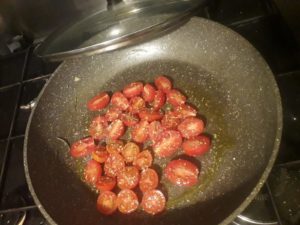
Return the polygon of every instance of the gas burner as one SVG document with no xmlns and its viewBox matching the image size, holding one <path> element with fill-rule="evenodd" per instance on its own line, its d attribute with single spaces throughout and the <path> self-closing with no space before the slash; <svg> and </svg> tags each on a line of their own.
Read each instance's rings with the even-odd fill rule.
<svg viewBox="0 0 300 225">
<path fill-rule="evenodd" d="M 25 187 L 21 187 L 12 191 L 7 195 L 3 196 L 2 204 L 8 210 L 1 210 L 0 219 L 0 224 L 15 225 L 23 225 L 26 219 L 27 213 L 24 209 L 24 211 L 20 210 L 20 207 L 25 207 L 27 202 L 27 198 L 24 192 Z"/>
<path fill-rule="evenodd" d="M 243 213 L 238 216 L 237 217 L 232 223 L 232 225 L 278 225 L 277 219 L 275 213 L 274 213 L 272 204 L 270 196 L 266 188 L 264 187 L 258 194 L 254 199 L 251 204 L 247 207 Z"/>
<path fill-rule="evenodd" d="M 294 225 L 299 224 L 300 220 L 300 161 L 298 160 L 296 161 L 290 162 L 279 165 L 273 168 L 273 172 L 270 176 L 269 180 L 269 184 L 272 191 L 274 197 L 274 201 L 277 207 L 279 213 L 284 224 L 289 224 Z"/>
<path fill-rule="evenodd" d="M 251 219 L 250 217 L 242 216 L 244 215 L 240 215 L 231 223 L 234 225 L 278 225 L 278 222 L 274 221 L 260 221 L 255 218 L 256 219 Z"/>
<path fill-rule="evenodd" d="M 26 219 L 27 214 L 26 211 L 19 211 L 17 212 L 4 214 L 0 214 L 0 224 L 13 225 L 23 225 Z"/>
</svg>

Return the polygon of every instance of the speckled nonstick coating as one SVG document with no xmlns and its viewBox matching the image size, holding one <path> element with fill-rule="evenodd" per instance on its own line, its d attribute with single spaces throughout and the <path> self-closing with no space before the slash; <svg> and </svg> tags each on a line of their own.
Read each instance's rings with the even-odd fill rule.
<svg viewBox="0 0 300 225">
<path fill-rule="evenodd" d="M 206 225 L 227 224 L 250 203 L 266 179 L 275 160 L 280 140 L 282 124 L 281 104 L 279 92 L 270 69 L 258 52 L 243 38 L 231 30 L 219 24 L 200 18 L 192 18 L 188 23 L 169 34 L 141 44 L 104 54 L 68 60 L 62 63 L 41 93 L 37 106 L 31 116 L 26 133 L 24 153 L 26 176 L 30 190 L 40 210 L 51 224 L 68 225 L 92 225 L 99 224 L 108 225 L 129 224 L 184 225 L 202 224 Z M 109 217 L 102 216 L 95 208 L 96 195 L 80 179 L 80 170 L 76 162 L 69 157 L 67 145 L 57 137 L 66 138 L 70 143 L 86 135 L 89 122 L 94 114 L 89 112 L 86 107 L 87 100 L 101 91 L 117 91 L 129 82 L 139 80 L 146 82 L 153 81 L 153 77 L 158 74 L 167 74 L 174 82 L 175 87 L 183 91 L 196 106 L 206 121 L 207 127 L 206 132 L 213 136 L 213 150 L 201 159 L 201 176 L 202 184 L 190 191 L 188 195 L 176 201 L 172 200 L 172 193 L 169 193 L 169 206 L 175 205 L 175 209 L 167 210 L 160 215 L 152 216 L 139 213 L 128 215 L 115 214 Z"/>
</svg>

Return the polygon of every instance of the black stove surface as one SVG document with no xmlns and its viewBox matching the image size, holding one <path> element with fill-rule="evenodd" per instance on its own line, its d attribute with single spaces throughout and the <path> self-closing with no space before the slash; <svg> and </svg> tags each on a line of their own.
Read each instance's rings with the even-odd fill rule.
<svg viewBox="0 0 300 225">
<path fill-rule="evenodd" d="M 250 205 L 232 224 L 239 225 L 259 224 L 270 225 L 293 225 L 300 224 L 300 96 L 300 72 L 299 47 L 280 10 L 274 2 L 270 0 L 214 0 L 199 15 L 219 22 L 231 28 L 246 38 L 258 49 L 270 66 L 278 83 L 282 98 L 284 127 L 280 151 L 276 163 L 266 184 Z M 32 108 L 39 93 L 59 63 L 46 63 L 35 57 L 32 52 L 32 46 L 9 56 L 0 58 L 0 224 L 18 224 L 35 225 L 47 223 L 35 205 L 28 189 L 25 178 L 23 164 L 23 146 L 25 129 Z"/>
</svg>

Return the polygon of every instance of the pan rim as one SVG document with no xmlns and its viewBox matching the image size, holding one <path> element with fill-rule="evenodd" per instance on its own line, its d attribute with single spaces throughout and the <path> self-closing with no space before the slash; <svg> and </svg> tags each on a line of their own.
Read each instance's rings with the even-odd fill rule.
<svg viewBox="0 0 300 225">
<path fill-rule="evenodd" d="M 30 176 L 29 171 L 27 158 L 28 140 L 29 132 L 31 125 L 32 119 L 34 115 L 35 111 L 36 108 L 47 87 L 51 82 L 53 78 L 59 69 L 63 66 L 64 62 L 62 62 L 56 69 L 44 86 L 39 94 L 37 98 L 36 103 L 31 113 L 26 127 L 25 134 L 23 150 L 23 163 L 25 172 L 25 176 L 28 187 L 31 194 L 33 198 L 34 202 L 39 210 L 45 218 L 50 224 L 57 225 L 57 224 L 54 220 L 46 211 L 42 205 L 38 197 L 35 192 Z"/>
<path fill-rule="evenodd" d="M 264 170 L 257 183 L 253 189 L 237 208 L 218 225 L 224 225 L 228 224 L 234 220 L 239 214 L 243 212 L 248 205 L 249 205 L 265 183 L 272 169 L 276 159 L 279 150 L 281 139 L 283 123 L 282 112 L 282 103 L 279 89 L 274 77 L 273 73 L 269 66 L 259 52 L 249 41 L 239 34 L 233 30 L 217 22 L 204 18 L 193 17 L 192 19 L 195 20 L 203 21 L 214 24 L 238 37 L 252 48 L 259 53 L 258 56 L 263 62 L 267 70 L 269 70 L 269 74 L 265 74 L 270 77 L 270 84 L 273 88 L 274 95 L 276 103 L 277 117 L 276 122 L 277 126 L 273 148 L 272 154 L 271 154 Z M 25 171 L 25 176 L 30 192 L 37 207 L 45 218 L 50 224 L 57 225 L 53 218 L 49 215 L 42 205 L 39 199 L 34 190 L 34 188 L 30 177 L 27 158 L 28 142 L 29 131 L 31 126 L 32 119 L 34 115 L 37 106 L 45 91 L 52 80 L 56 75 L 60 69 L 68 60 L 64 60 L 58 67 L 51 76 L 39 94 L 37 98 L 36 104 L 31 113 L 26 127 L 23 150 L 23 163 Z"/>
</svg>

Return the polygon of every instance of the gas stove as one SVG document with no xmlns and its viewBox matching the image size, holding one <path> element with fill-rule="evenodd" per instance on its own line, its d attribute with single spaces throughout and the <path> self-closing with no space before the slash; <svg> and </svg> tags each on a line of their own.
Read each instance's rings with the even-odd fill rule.
<svg viewBox="0 0 300 225">
<path fill-rule="evenodd" d="M 299 44 L 282 12 L 279 7 L 278 0 L 239 0 L 214 0 L 197 15 L 217 21 L 234 30 L 243 36 L 253 44 L 263 56 L 271 68 L 277 81 L 282 98 L 284 126 L 280 150 L 276 163 L 266 183 L 260 192 L 246 210 L 231 223 L 237 225 L 261 224 L 266 225 L 293 225 L 300 224 L 300 90 L 300 75 Z M 33 45 L 6 56 L 0 58 L 0 174 L 0 224 L 27 225 L 47 224 L 34 203 L 27 186 L 24 173 L 23 162 L 23 146 L 25 129 L 30 113 L 36 102 L 37 96 L 59 63 L 44 62 L 33 54 Z"/>
</svg>

